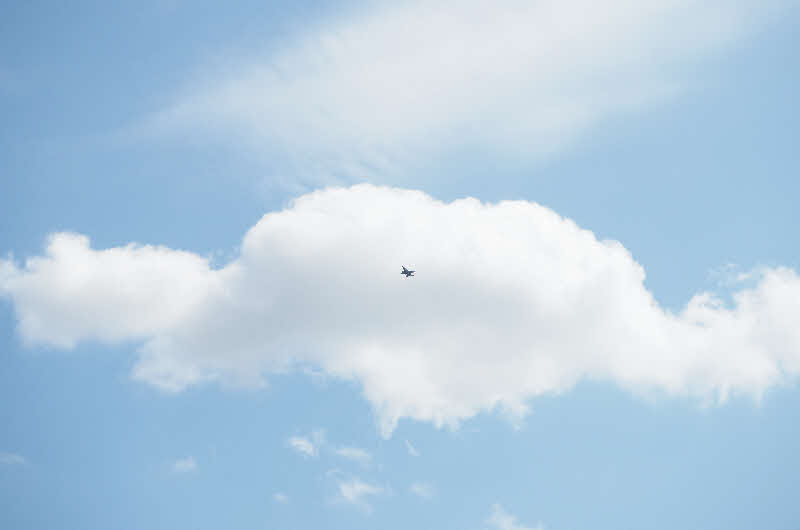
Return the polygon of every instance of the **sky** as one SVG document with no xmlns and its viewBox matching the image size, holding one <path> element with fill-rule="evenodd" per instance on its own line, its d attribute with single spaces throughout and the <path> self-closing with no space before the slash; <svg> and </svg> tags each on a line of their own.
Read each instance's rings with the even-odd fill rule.
<svg viewBox="0 0 800 530">
<path fill-rule="evenodd" d="M 798 106 L 800 4 L 786 0 L 724 2 L 715 0 L 480 2 L 240 2 L 236 4 L 152 0 L 134 4 L 7 2 L 0 6 L 0 490 L 0 527 L 21 529 L 430 528 L 488 530 L 797 528 L 800 426 L 800 303 Z M 401 265 L 417 271 L 411 279 L 400 275 Z"/>
</svg>

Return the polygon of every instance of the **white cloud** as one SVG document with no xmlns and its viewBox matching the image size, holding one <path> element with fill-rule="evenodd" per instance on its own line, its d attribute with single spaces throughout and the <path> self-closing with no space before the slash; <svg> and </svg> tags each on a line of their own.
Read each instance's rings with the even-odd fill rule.
<svg viewBox="0 0 800 530">
<path fill-rule="evenodd" d="M 317 455 L 317 451 L 313 444 L 306 438 L 302 437 L 290 437 L 288 441 L 290 447 L 302 454 L 313 457 Z"/>
<path fill-rule="evenodd" d="M 27 459 L 21 455 L 15 453 L 5 452 L 0 452 L 0 465 L 9 465 L 7 466 L 23 465 L 27 464 Z"/>
<path fill-rule="evenodd" d="M 418 450 L 406 439 L 405 441 L 405 445 L 407 449 L 408 454 L 411 456 L 416 457 L 420 456 L 420 454 Z"/>
<path fill-rule="evenodd" d="M 202 133 L 240 145 L 250 143 L 256 152 L 266 153 L 276 175 L 301 175 L 306 181 L 331 182 L 331 178 L 349 180 L 411 172 L 412 161 L 422 161 L 478 146 L 483 154 L 526 158 L 552 152 L 606 116 L 652 104 L 676 94 L 697 78 L 697 62 L 735 42 L 785 2 L 780 0 L 730 2 L 722 0 L 613 0 L 602 2 L 586 0 L 420 2 L 375 2 L 322 23 L 308 25 L 306 31 L 261 54 L 248 51 L 248 58 L 224 57 L 176 95 L 174 104 L 151 117 L 150 129 L 178 132 L 181 137 Z"/>
<path fill-rule="evenodd" d="M 163 247 L 130 245 L 95 253 L 83 251 L 89 249 L 89 238 L 77 234 L 61 233 L 50 237 L 47 246 L 48 255 L 43 258 L 35 257 L 26 261 L 26 270 L 35 271 L 35 275 L 19 275 L 9 261 L 0 261 L 0 279 L 3 291 L 25 292 L 27 296 L 16 300 L 20 332 L 24 339 L 64 348 L 73 348 L 77 340 L 95 340 L 111 342 L 133 339 L 145 339 L 155 331 L 170 329 L 189 317 L 189 313 L 211 296 L 216 280 L 204 257 Z M 175 381 L 176 386 L 186 383 Z"/>
<path fill-rule="evenodd" d="M 297 436 L 290 437 L 287 442 L 291 448 L 307 457 L 318 457 L 321 446 L 325 443 L 325 436 L 323 430 L 314 430 L 309 437 Z"/>
<path fill-rule="evenodd" d="M 273 499 L 276 503 L 283 504 L 287 504 L 289 501 L 289 497 L 285 494 L 281 492 L 278 492 L 273 495 Z"/>
<path fill-rule="evenodd" d="M 335 451 L 338 455 L 356 462 L 365 467 L 369 465 L 371 461 L 371 454 L 364 450 L 365 449 L 350 447 L 343 447 Z"/>
<path fill-rule="evenodd" d="M 502 507 L 498 504 L 493 504 L 493 514 L 487 519 L 487 523 L 493 528 L 497 530 L 544 530 L 544 527 L 540 524 L 538 524 L 534 527 L 528 527 L 517 523 L 516 518 L 504 511 Z"/>
<path fill-rule="evenodd" d="M 434 486 L 430 483 L 424 482 L 415 482 L 410 486 L 409 491 L 420 498 L 428 500 L 433 498 L 436 494 L 436 490 Z"/>
<path fill-rule="evenodd" d="M 195 471 L 197 469 L 197 465 L 195 460 L 193 456 L 188 456 L 188 457 L 179 459 L 174 462 L 172 468 L 174 472 L 179 473 L 186 473 Z"/>
<path fill-rule="evenodd" d="M 340 480 L 337 485 L 338 495 L 336 501 L 343 502 L 355 505 L 366 511 L 371 511 L 371 507 L 367 499 L 376 496 L 383 494 L 386 490 L 382 487 L 377 485 L 366 483 L 358 478 L 352 478 L 344 480 Z"/>
<path fill-rule="evenodd" d="M 610 381 L 637 392 L 653 392 L 723 401 L 732 393 L 759 397 L 769 387 L 796 380 L 800 366 L 800 278 L 794 270 L 779 267 L 759 269 L 758 280 L 734 293 L 729 308 L 707 292 L 696 295 L 679 315 L 663 310 L 644 286 L 644 270 L 618 241 L 598 241 L 592 233 L 538 204 L 520 201 L 483 204 L 472 198 L 443 204 L 420 192 L 363 185 L 345 189 L 327 189 L 300 197 L 286 210 L 265 215 L 245 236 L 238 259 L 216 271 L 200 256 L 162 248 L 131 246 L 95 251 L 85 237 L 58 233 L 50 239 L 45 255 L 27 260 L 24 266 L 0 260 L 0 292 L 13 299 L 21 336 L 28 342 L 68 347 L 85 340 L 141 341 L 133 377 L 173 392 L 204 381 L 258 386 L 270 372 L 289 369 L 293 363 L 316 366 L 331 376 L 357 381 L 379 417 L 383 434 L 390 434 L 400 417 L 428 421 L 451 426 L 482 411 L 497 410 L 516 418 L 526 414 L 530 398 L 566 391 L 582 379 Z M 419 271 L 408 280 L 398 273 L 402 263 Z"/>
</svg>

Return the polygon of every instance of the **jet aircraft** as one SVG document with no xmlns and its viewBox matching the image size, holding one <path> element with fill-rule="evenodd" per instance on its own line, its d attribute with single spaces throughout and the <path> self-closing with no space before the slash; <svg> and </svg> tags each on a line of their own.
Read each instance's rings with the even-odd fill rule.
<svg viewBox="0 0 800 530">
<path fill-rule="evenodd" d="M 414 270 L 409 270 L 404 266 L 402 266 L 402 269 L 401 274 L 405 275 L 407 278 L 413 276 L 415 272 Z"/>
</svg>

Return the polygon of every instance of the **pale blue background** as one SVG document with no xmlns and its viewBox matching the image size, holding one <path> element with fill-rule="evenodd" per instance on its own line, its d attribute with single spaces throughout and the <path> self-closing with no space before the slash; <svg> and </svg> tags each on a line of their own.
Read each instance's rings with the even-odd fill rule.
<svg viewBox="0 0 800 530">
<path fill-rule="evenodd" d="M 498 416 L 479 416 L 454 432 L 404 420 L 390 440 L 381 440 L 368 405 L 354 385 L 330 381 L 320 384 L 301 374 L 275 377 L 266 391 L 242 391 L 207 387 L 169 397 L 129 379 L 134 346 L 84 345 L 71 352 L 22 347 L 16 334 L 12 305 L 0 301 L 0 451 L 24 455 L 27 464 L 0 466 L 0 528 L 171 528 L 483 528 L 495 501 L 529 527 L 540 521 L 549 529 L 800 528 L 799 385 L 770 390 L 761 405 L 739 399 L 707 410 L 688 400 L 644 401 L 612 386 L 584 383 L 563 396 L 539 399 L 520 431 Z M 309 2 L 286 7 L 239 3 L 235 11 L 213 4 L 69 5 L 23 2 L 0 5 L 0 252 L 22 257 L 41 252 L 47 233 L 68 229 L 90 235 L 96 248 L 138 241 L 230 257 L 244 232 L 266 212 L 283 206 L 292 196 L 267 183 L 258 162 L 232 150 L 194 142 L 140 143 L 126 141 L 113 134 L 156 107 L 215 49 L 277 39 L 325 11 Z M 543 203 L 601 237 L 619 239 L 647 270 L 646 284 L 663 305 L 676 311 L 701 289 L 720 289 L 709 271 L 732 262 L 746 270 L 762 263 L 800 268 L 798 118 L 800 26 L 796 9 L 763 32 L 697 66 L 693 89 L 675 100 L 603 121 L 553 158 L 513 167 L 462 152 L 403 182 L 444 200 L 469 195 L 485 200 L 522 198 Z M 393 492 L 374 500 L 371 515 L 349 506 L 331 505 L 324 472 L 338 466 Z M 324 450 L 319 459 L 304 459 L 286 447 L 287 436 L 304 434 L 323 427 L 331 445 L 352 445 L 371 451 L 376 465 L 365 472 Z M 432 482 L 438 494 L 427 503 L 407 492 L 412 481 Z M 190 454 L 197 460 L 197 471 L 175 475 L 171 463 Z M 418 459 L 406 454 L 405 438 L 422 452 Z M 271 500 L 279 490 L 291 497 L 285 506 Z"/>
</svg>

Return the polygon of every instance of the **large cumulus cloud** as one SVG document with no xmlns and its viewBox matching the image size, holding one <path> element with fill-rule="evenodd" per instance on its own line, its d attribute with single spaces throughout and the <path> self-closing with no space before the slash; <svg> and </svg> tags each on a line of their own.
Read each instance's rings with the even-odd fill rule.
<svg viewBox="0 0 800 530">
<path fill-rule="evenodd" d="M 86 340 L 113 342 L 132 340 L 140 343 L 133 377 L 173 392 L 207 380 L 236 385 L 261 385 L 270 372 L 289 369 L 297 363 L 310 364 L 335 377 L 356 380 L 377 412 L 385 435 L 404 417 L 452 425 L 483 410 L 501 409 L 513 415 L 524 415 L 531 397 L 564 391 L 583 378 L 615 382 L 628 389 L 723 400 L 732 392 L 758 396 L 767 388 L 796 376 L 800 368 L 800 279 L 792 269 L 763 269 L 755 286 L 735 293 L 730 307 L 704 292 L 694 297 L 680 315 L 663 310 L 644 286 L 645 271 L 618 241 L 599 241 L 592 233 L 538 204 L 518 200 L 489 205 L 470 198 L 444 204 L 419 191 L 361 185 L 322 190 L 297 198 L 287 210 L 266 214 L 244 237 L 239 258 L 217 271 L 201 256 L 165 248 L 133 245 L 102 250 L 92 249 L 86 236 L 63 233 L 51 236 L 45 254 L 22 263 L 0 261 L 0 291 L 12 299 L 19 321 L 19 332 L 26 341 L 67 348 Z M 420 271 L 409 280 L 398 273 L 401 263 Z"/>
</svg>

